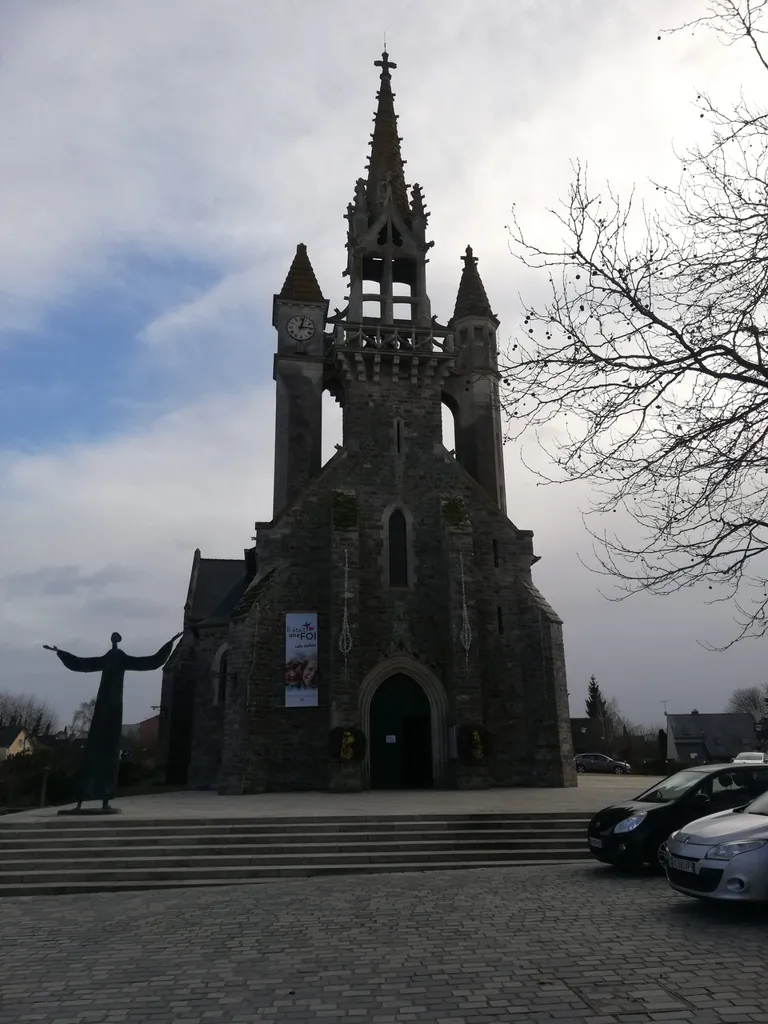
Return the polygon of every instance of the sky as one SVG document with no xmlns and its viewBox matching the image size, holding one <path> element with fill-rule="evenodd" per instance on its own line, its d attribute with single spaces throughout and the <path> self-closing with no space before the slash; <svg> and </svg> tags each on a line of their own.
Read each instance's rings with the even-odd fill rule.
<svg viewBox="0 0 768 1024">
<path fill-rule="evenodd" d="M 408 181 L 422 184 L 431 215 L 428 289 L 440 322 L 451 316 L 465 246 L 472 244 L 506 344 L 521 324 L 521 308 L 544 297 L 547 283 L 512 258 L 507 227 L 513 205 L 527 234 L 543 242 L 560 238 L 551 212 L 565 196 L 575 158 L 587 161 L 592 179 L 659 201 L 648 180 L 677 180 L 675 153 L 702 130 L 693 101 L 701 89 L 726 100 L 753 80 L 746 51 L 723 47 L 708 33 L 657 34 L 703 12 L 701 0 L 472 0 L 217 0 L 5 0 L 0 13 L 0 225 L 0 691 L 30 692 L 50 702 L 65 725 L 78 704 L 95 694 L 95 677 L 67 673 L 43 642 L 85 655 L 103 652 L 116 628 L 128 653 L 149 654 L 180 628 L 194 548 L 207 557 L 239 557 L 251 543 L 254 521 L 271 518 L 274 417 L 272 295 L 279 290 L 298 242 L 304 242 L 330 306 L 343 306 L 344 212 L 365 165 L 384 32 L 390 54 Z M 590 497 L 585 485 L 542 487 L 512 445 L 506 451 L 508 512 L 517 526 L 535 531 L 535 581 L 563 619 L 572 714 L 580 715 L 590 674 L 635 722 L 657 725 L 668 711 L 720 711 L 732 689 L 765 681 L 757 640 L 714 654 L 701 643 L 731 639 L 731 608 L 707 605 L 703 593 L 606 601 L 607 582 L 588 571 L 591 542 L 580 516 Z M 159 700 L 159 672 L 126 677 L 124 721 L 148 717 Z M 329 399 L 323 437 L 327 455 L 340 439 L 340 413 Z M 526 447 L 526 462 L 543 458 Z"/>
</svg>

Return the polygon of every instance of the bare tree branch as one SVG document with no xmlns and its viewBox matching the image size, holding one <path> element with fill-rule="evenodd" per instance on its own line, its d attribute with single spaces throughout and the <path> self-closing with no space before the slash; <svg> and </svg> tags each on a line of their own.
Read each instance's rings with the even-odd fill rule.
<svg viewBox="0 0 768 1024">
<path fill-rule="evenodd" d="M 532 431 L 551 459 L 552 471 L 541 475 L 545 481 L 588 480 L 596 496 L 589 512 L 601 525 L 589 528 L 595 542 L 596 570 L 620 582 L 622 597 L 641 590 L 665 594 L 704 583 L 712 600 L 734 600 L 739 627 L 733 640 L 768 633 L 768 270 L 768 113 L 741 99 L 733 109 L 721 110 L 703 94 L 697 104 L 712 128 L 710 142 L 681 156 L 682 174 L 677 186 L 655 185 L 664 212 L 649 212 L 630 197 L 625 202 L 609 188 L 593 191 L 585 168 L 577 162 L 568 196 L 556 216 L 567 242 L 559 249 L 545 249 L 529 241 L 515 215 L 510 226 L 513 254 L 527 265 L 547 272 L 552 297 L 543 308 L 527 308 L 523 331 L 502 365 L 503 404 L 512 438 Z M 760 22 L 768 0 L 712 0 L 705 15 L 688 26 L 711 28 L 729 45 L 747 39 L 766 71 Z M 637 540 L 616 536 L 603 517 L 620 509 L 630 515 Z M 558 427 L 556 441 L 545 444 L 540 438 L 544 424 Z M 640 245 L 630 241 L 642 232 Z"/>
</svg>

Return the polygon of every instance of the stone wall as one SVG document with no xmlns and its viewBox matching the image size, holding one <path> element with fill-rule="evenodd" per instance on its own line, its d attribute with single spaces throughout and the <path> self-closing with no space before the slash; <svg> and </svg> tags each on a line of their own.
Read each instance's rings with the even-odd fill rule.
<svg viewBox="0 0 768 1024">
<path fill-rule="evenodd" d="M 223 751 L 222 726 L 225 706 L 215 703 L 216 681 L 213 676 L 212 669 L 216 652 L 228 639 L 228 626 L 223 623 L 214 625 L 202 625 L 198 627 L 193 681 L 194 691 L 194 718 L 192 736 L 192 749 L 189 774 L 189 786 L 194 789 L 208 789 L 217 787 Z"/>
<path fill-rule="evenodd" d="M 263 584 L 258 599 L 230 628 L 230 688 L 220 782 L 221 792 L 328 788 L 327 733 L 334 725 L 359 725 L 359 682 L 384 659 L 401 652 L 410 654 L 442 681 L 449 709 L 445 726 L 484 723 L 494 735 L 493 758 L 483 776 L 485 785 L 571 784 L 569 720 L 560 621 L 531 583 L 532 533 L 516 529 L 439 441 L 439 380 L 362 385 L 345 407 L 345 446 L 273 525 L 259 528 L 258 551 Z M 284 707 L 284 616 L 287 611 L 317 611 L 319 640 L 319 708 Z M 409 587 L 387 586 L 386 514 L 393 506 L 403 507 L 412 526 Z M 217 712 L 201 698 L 195 705 L 201 718 L 195 779 L 211 778 Z M 346 659 L 339 648 L 345 592 L 352 646 Z M 460 641 L 464 602 L 472 635 L 468 653 Z M 393 421 L 398 416 L 404 424 L 400 451 L 395 451 Z M 206 638 L 211 660 L 222 636 Z M 466 772 L 453 773 L 460 785 Z M 345 559 L 348 566 L 347 590 L 344 585 Z"/>
</svg>

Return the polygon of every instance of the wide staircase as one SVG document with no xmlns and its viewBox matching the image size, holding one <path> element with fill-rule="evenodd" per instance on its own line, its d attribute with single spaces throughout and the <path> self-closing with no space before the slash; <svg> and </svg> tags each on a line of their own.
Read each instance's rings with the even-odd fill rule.
<svg viewBox="0 0 768 1024">
<path fill-rule="evenodd" d="M 175 820 L 153 821 L 113 818 L 81 818 L 15 819 L 15 814 L 0 818 L 0 896 L 48 895 L 250 883 L 307 876 L 571 863 L 589 858 L 585 832 L 590 815 L 559 813 L 300 818 Z"/>
</svg>

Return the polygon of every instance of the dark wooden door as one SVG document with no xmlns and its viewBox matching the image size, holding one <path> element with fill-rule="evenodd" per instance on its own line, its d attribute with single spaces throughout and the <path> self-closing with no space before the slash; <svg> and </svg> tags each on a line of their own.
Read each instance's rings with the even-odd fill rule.
<svg viewBox="0 0 768 1024">
<path fill-rule="evenodd" d="M 422 688 L 410 677 L 400 674 L 390 677 L 381 684 L 374 695 L 371 706 L 370 733 L 371 787 L 381 789 L 429 788 L 433 785 L 430 706 Z"/>
</svg>

